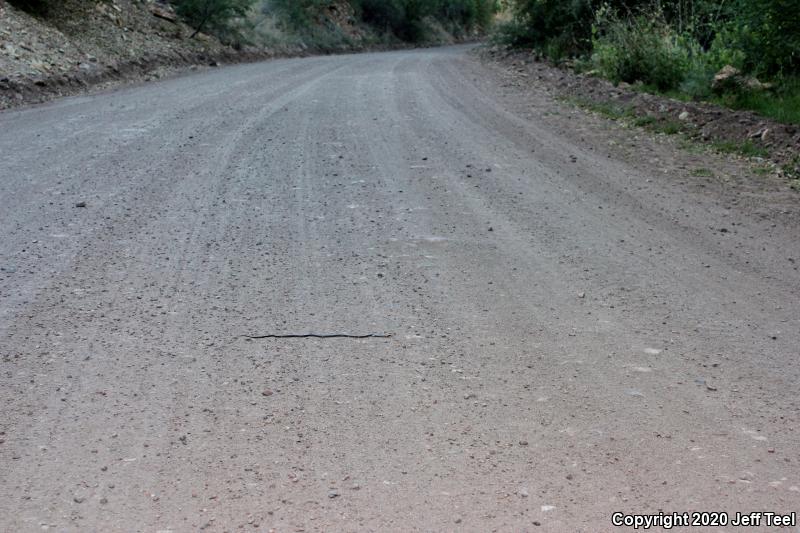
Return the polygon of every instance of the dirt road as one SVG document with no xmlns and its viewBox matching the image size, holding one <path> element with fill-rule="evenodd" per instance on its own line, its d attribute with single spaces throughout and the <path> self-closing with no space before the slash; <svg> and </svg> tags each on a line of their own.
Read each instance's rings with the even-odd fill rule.
<svg viewBox="0 0 800 533">
<path fill-rule="evenodd" d="M 611 513 L 800 511 L 800 287 L 797 195 L 771 178 L 749 178 L 745 166 L 709 155 L 688 154 L 642 133 L 617 131 L 598 119 L 560 105 L 534 87 L 523 93 L 457 48 L 276 61 L 220 69 L 113 92 L 0 114 L 0 530 L 5 531 L 545 531 L 612 531 Z M 244 338 L 248 334 L 391 334 L 388 338 Z"/>
</svg>

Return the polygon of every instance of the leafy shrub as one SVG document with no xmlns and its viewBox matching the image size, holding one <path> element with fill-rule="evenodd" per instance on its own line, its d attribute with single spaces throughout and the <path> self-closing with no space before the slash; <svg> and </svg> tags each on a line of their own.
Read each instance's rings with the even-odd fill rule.
<svg viewBox="0 0 800 533">
<path fill-rule="evenodd" d="M 358 6 L 362 19 L 369 24 L 383 31 L 394 33 L 404 24 L 406 13 L 404 3 L 399 0 L 360 0 Z"/>
<path fill-rule="evenodd" d="M 708 98 L 712 95 L 711 87 L 714 76 L 718 69 L 712 68 L 708 62 L 701 59 L 692 62 L 683 80 L 677 88 L 682 93 L 695 100 L 700 100 Z"/>
<path fill-rule="evenodd" d="M 761 75 L 770 76 L 800 72 L 800 6 L 796 0 L 738 0 L 736 15 L 726 23 L 723 35 L 724 43 L 716 47 L 727 49 L 741 58 L 742 65 L 746 71 Z"/>
<path fill-rule="evenodd" d="M 436 20 L 446 25 L 450 31 L 457 34 L 477 29 L 485 30 L 490 26 L 494 15 L 498 8 L 497 3 L 493 0 L 439 0 L 435 7 L 433 14 Z"/>
<path fill-rule="evenodd" d="M 575 55 L 587 51 L 591 44 L 591 25 L 594 13 L 591 0 L 516 0 L 512 6 L 514 21 L 501 29 L 501 34 L 506 36 L 508 44 L 516 46 L 529 46 L 543 50 L 549 46 L 550 55 Z"/>
<path fill-rule="evenodd" d="M 310 30 L 313 24 L 312 12 L 313 13 L 327 3 L 323 0 L 269 0 L 263 8 L 265 12 L 275 13 L 286 27 L 296 31 L 302 31 Z"/>
<path fill-rule="evenodd" d="M 665 22 L 663 15 L 659 12 L 627 18 L 620 18 L 612 12 L 600 10 L 594 30 L 592 62 L 601 75 L 615 82 L 625 81 L 630 83 L 641 82 L 662 91 L 677 89 L 684 81 L 692 66 L 693 59 L 701 53 L 699 45 L 688 36 L 680 36 Z"/>
</svg>

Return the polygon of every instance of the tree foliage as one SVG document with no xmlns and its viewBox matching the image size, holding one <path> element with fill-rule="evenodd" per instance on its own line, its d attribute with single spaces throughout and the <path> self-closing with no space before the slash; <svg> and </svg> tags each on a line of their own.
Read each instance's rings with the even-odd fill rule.
<svg viewBox="0 0 800 533">
<path fill-rule="evenodd" d="M 213 29 L 217 30 L 224 29 L 234 17 L 243 17 L 253 5 L 256 0 L 175 0 L 176 12 L 188 22 L 194 29 L 193 37 L 205 29 Z"/>
<path fill-rule="evenodd" d="M 779 74 L 800 73 L 800 3 L 796 0 L 739 0 L 735 4 L 735 15 L 730 17 L 722 26 L 728 39 L 728 46 L 739 51 L 743 59 L 743 67 L 747 70 L 760 74 L 771 75 Z"/>
<path fill-rule="evenodd" d="M 436 21 L 453 33 L 464 33 L 488 28 L 497 9 L 496 0 L 349 0 L 357 18 L 362 22 L 375 28 L 379 31 L 409 42 L 417 42 L 426 39 L 427 21 Z M 322 0 L 267 0 L 266 11 L 278 13 L 286 26 L 294 30 L 308 31 L 313 23 L 311 15 L 331 2 Z"/>
</svg>

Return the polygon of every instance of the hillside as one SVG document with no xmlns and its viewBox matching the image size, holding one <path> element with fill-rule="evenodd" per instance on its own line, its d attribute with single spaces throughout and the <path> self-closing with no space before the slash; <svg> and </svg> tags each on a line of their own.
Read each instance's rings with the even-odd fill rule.
<svg viewBox="0 0 800 533">
<path fill-rule="evenodd" d="M 179 21 L 169 7 L 149 1 L 121 0 L 93 3 L 67 1 L 60 4 L 45 18 L 36 17 L 0 0 L 0 106 L 4 107 L 74 92 L 86 86 L 109 80 L 142 75 L 158 75 L 158 69 L 230 59 L 240 54 L 210 36 L 188 39 L 192 29 Z"/>
</svg>

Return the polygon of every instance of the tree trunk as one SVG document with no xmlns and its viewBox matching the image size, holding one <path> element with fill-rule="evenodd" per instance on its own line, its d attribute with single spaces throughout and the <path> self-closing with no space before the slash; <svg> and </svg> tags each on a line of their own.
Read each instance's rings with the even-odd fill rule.
<svg viewBox="0 0 800 533">
<path fill-rule="evenodd" d="M 189 38 L 192 39 L 199 33 L 200 33 L 204 26 L 207 22 L 210 17 L 210 13 L 208 11 L 204 16 L 204 17 L 195 29 L 195 30 Z"/>
</svg>

